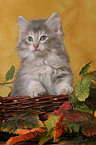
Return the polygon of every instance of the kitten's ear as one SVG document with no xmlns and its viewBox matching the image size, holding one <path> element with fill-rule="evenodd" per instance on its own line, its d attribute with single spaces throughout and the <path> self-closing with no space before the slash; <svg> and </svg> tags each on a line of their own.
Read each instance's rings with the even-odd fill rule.
<svg viewBox="0 0 96 145">
<path fill-rule="evenodd" d="M 20 28 L 20 32 L 24 31 L 30 22 L 26 20 L 23 16 L 18 16 L 18 24 Z"/>
<path fill-rule="evenodd" d="M 47 25 L 51 28 L 59 35 L 63 35 L 61 23 L 61 20 L 57 12 L 56 12 L 52 14 L 50 18 L 49 16 L 49 18 L 46 22 Z"/>
</svg>

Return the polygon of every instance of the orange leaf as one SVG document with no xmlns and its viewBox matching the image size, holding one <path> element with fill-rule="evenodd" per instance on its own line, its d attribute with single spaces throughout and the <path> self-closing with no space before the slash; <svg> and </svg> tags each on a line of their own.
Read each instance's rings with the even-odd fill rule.
<svg viewBox="0 0 96 145">
<path fill-rule="evenodd" d="M 96 117 L 96 109 L 94 112 L 94 117 Z"/>
<path fill-rule="evenodd" d="M 54 133 L 54 140 L 56 140 L 60 135 L 61 137 L 62 132 L 66 132 L 63 130 L 68 126 L 66 125 L 61 125 L 62 122 L 64 118 L 64 116 L 61 112 L 61 115 L 59 119 L 57 119 L 56 126 L 54 129 L 55 130 Z"/>
<path fill-rule="evenodd" d="M 41 133 L 45 132 L 45 130 L 40 128 L 34 128 L 30 130 L 26 129 L 18 129 L 17 132 L 21 135 L 27 140 L 34 138 L 36 138 L 38 133 L 39 132 L 43 132 Z"/>
<path fill-rule="evenodd" d="M 17 129 L 17 133 L 20 135 L 26 134 L 26 133 L 30 131 L 29 129 Z"/>
<path fill-rule="evenodd" d="M 7 141 L 7 145 L 13 145 L 13 144 L 18 142 L 23 141 L 29 140 L 37 137 L 39 131 L 40 132 L 42 133 L 46 131 L 45 130 L 40 128 L 35 128 L 30 130 L 28 129 L 17 129 L 17 131 L 19 135 L 20 136 L 12 137 Z"/>
<path fill-rule="evenodd" d="M 24 140 L 29 140 L 36 137 L 38 133 L 38 130 L 31 131 L 34 129 L 30 130 L 26 129 L 17 129 L 17 131 L 19 134 L 20 135 L 24 138 L 26 139 Z"/>
<path fill-rule="evenodd" d="M 30 130 L 32 131 L 31 132 L 37 131 L 43 133 L 47 130 L 40 128 L 34 128 Z"/>
<path fill-rule="evenodd" d="M 7 141 L 7 145 L 12 145 L 18 142 L 25 141 L 24 137 L 20 135 L 19 136 L 13 137 L 12 137 Z"/>
<path fill-rule="evenodd" d="M 42 132 L 45 132 L 45 129 L 39 128 L 34 128 L 30 130 L 28 129 L 17 129 L 17 133 L 20 135 L 22 135 L 32 132 L 36 131 L 44 133 Z"/>
</svg>

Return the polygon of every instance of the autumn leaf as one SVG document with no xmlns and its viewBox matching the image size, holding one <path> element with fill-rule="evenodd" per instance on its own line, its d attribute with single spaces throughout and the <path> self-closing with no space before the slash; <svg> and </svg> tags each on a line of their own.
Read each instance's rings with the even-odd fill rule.
<svg viewBox="0 0 96 145">
<path fill-rule="evenodd" d="M 44 124 L 48 130 L 49 131 L 53 128 L 55 127 L 57 120 L 59 117 L 60 116 L 55 116 L 51 114 L 48 116 L 48 120 L 45 121 Z"/>
<path fill-rule="evenodd" d="M 43 129 L 39 128 L 35 128 L 30 130 L 28 129 L 18 129 L 17 131 L 19 135 L 20 136 L 12 137 L 7 141 L 7 145 L 12 145 L 19 142 L 24 141 L 26 141 L 31 139 L 31 140 L 37 137 L 38 133 L 43 133 L 46 131 Z"/>
<path fill-rule="evenodd" d="M 92 81 L 96 83 L 96 71 L 92 71 L 90 72 L 85 74 L 84 77 L 91 80 Z"/>
<path fill-rule="evenodd" d="M 49 115 L 52 114 L 58 116 L 59 114 L 59 117 L 64 110 L 68 110 L 72 109 L 72 105 L 67 101 L 63 103 L 58 110 L 53 111 L 52 113 L 50 112 L 47 113 L 40 116 L 40 119 L 43 121 L 47 120 Z"/>
<path fill-rule="evenodd" d="M 61 112 L 61 115 L 59 119 L 57 119 L 56 126 L 54 129 L 54 141 L 59 137 L 61 136 L 62 132 L 65 132 L 65 127 L 66 129 L 67 125 L 61 125 L 62 122 L 64 118 L 64 116 Z"/>
<path fill-rule="evenodd" d="M 79 124 L 71 123 L 72 124 L 67 124 L 67 128 L 66 126 L 65 131 L 66 132 L 70 134 L 74 133 L 78 133 L 80 129 L 80 125 Z"/>
<path fill-rule="evenodd" d="M 43 133 L 47 130 L 40 128 L 34 128 L 30 130 L 26 129 L 17 129 L 18 134 L 21 135 L 27 140 L 34 138 L 36 138 L 38 133 L 38 132 Z"/>
<path fill-rule="evenodd" d="M 87 72 L 88 70 L 91 66 L 90 63 L 91 65 L 92 61 L 90 62 L 83 67 L 82 68 L 79 74 L 80 75 L 81 75 Z"/>
<path fill-rule="evenodd" d="M 81 78 L 80 81 L 79 79 L 75 87 L 75 91 L 73 92 L 75 92 L 75 96 L 78 97 L 78 100 L 83 101 L 85 101 L 86 97 L 87 99 L 89 95 L 90 86 L 91 82 L 90 79 L 85 79 Z"/>
<path fill-rule="evenodd" d="M 39 112 L 35 110 L 28 109 L 28 110 L 23 111 L 18 114 L 14 115 L 15 116 L 8 119 L 2 124 L 1 129 L 3 131 L 5 131 L 11 133 L 16 133 L 17 135 L 17 129 L 24 129 L 31 128 L 35 128 L 43 126 L 42 121 L 40 121 L 38 115 L 36 114 L 40 114 L 40 110 Z"/>
<path fill-rule="evenodd" d="M 48 131 L 45 132 L 40 136 L 39 145 L 42 145 L 47 142 L 51 140 L 54 136 L 54 132 L 53 127 L 51 130 L 47 132 Z"/>
<path fill-rule="evenodd" d="M 71 96 L 70 104 L 71 103 L 73 107 L 73 110 L 76 110 L 86 112 L 93 114 L 94 111 L 88 107 L 85 103 L 86 102 L 80 101 L 79 101 L 77 97 L 73 96 Z M 87 99 L 86 101 L 88 102 Z M 91 103 L 91 102 L 90 101 L 90 103 Z"/>
<path fill-rule="evenodd" d="M 92 114 L 84 112 L 73 110 L 69 110 L 71 111 L 66 111 L 62 114 L 64 114 L 64 118 L 62 124 L 63 125 L 73 124 L 71 123 L 75 124 L 78 124 L 80 127 L 83 134 L 87 136 L 91 136 L 96 134 L 96 119 Z"/>
<path fill-rule="evenodd" d="M 72 109 L 72 105 L 67 101 L 65 103 L 61 105 L 59 109 L 52 112 L 52 114 L 57 116 L 58 114 L 60 117 L 61 113 L 65 112 L 65 110 L 69 110 Z"/>
<path fill-rule="evenodd" d="M 23 136 L 20 135 L 20 136 L 11 137 L 7 142 L 6 145 L 13 145 L 18 142 L 25 141 L 25 138 L 24 140 Z"/>
<path fill-rule="evenodd" d="M 15 66 L 14 68 L 13 64 L 6 74 L 6 78 L 5 76 L 6 81 L 11 80 L 13 78 L 15 70 Z"/>
</svg>

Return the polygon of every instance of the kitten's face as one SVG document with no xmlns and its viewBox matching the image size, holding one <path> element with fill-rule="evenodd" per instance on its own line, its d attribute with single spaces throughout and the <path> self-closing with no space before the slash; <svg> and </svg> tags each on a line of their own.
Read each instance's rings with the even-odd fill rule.
<svg viewBox="0 0 96 145">
<path fill-rule="evenodd" d="M 35 54 L 42 52 L 47 49 L 47 43 L 49 42 L 50 36 L 49 37 L 47 30 L 46 32 L 47 28 L 45 24 L 45 21 L 40 20 L 34 21 L 36 20 L 32 20 L 28 27 L 27 28 L 27 29 L 23 38 L 26 46 L 29 50 L 29 51 L 34 53 Z"/>
<path fill-rule="evenodd" d="M 48 20 L 42 19 L 37 20 L 33 20 L 30 22 L 28 21 L 24 18 L 20 16 L 19 18 L 20 34 L 18 42 L 19 42 L 18 48 L 19 50 L 19 55 L 20 55 L 22 59 L 26 57 L 29 57 L 33 55 L 38 56 L 43 56 L 47 54 L 53 49 L 56 49 L 58 43 L 58 46 L 60 42 L 59 41 L 61 35 L 62 37 L 62 33 L 60 19 L 57 13 L 54 13 Z"/>
<path fill-rule="evenodd" d="M 40 32 L 40 31 L 36 33 L 32 31 L 31 34 L 30 32 L 26 39 L 26 43 L 28 43 L 29 47 L 30 50 L 34 52 L 43 51 L 44 51 L 46 42 L 48 39 L 48 38 L 47 34 Z"/>
</svg>

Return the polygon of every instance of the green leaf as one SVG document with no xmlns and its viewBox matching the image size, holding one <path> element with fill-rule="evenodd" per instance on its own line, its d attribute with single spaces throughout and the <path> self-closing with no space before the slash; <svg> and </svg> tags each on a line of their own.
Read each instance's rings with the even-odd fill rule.
<svg viewBox="0 0 96 145">
<path fill-rule="evenodd" d="M 85 79 L 81 78 L 80 81 L 79 79 L 75 87 L 75 91 L 74 91 L 77 98 L 78 96 L 78 100 L 82 101 L 86 101 L 85 100 L 89 95 L 90 86 L 91 82 L 90 79 Z"/>
<path fill-rule="evenodd" d="M 79 132 L 80 127 L 79 124 L 72 123 L 67 125 L 67 131 L 65 127 L 65 129 L 67 132 L 68 133 L 72 134 L 70 133 L 74 132 L 75 133 Z"/>
<path fill-rule="evenodd" d="M 70 102 L 72 105 L 74 110 L 75 110 L 91 113 L 89 114 L 93 114 L 94 110 L 90 109 L 83 101 L 79 101 L 77 97 L 75 97 L 75 96 L 71 98 Z"/>
<path fill-rule="evenodd" d="M 81 106 L 79 105 L 75 108 L 73 109 L 76 110 L 86 112 L 92 114 L 94 113 L 94 110 L 91 109 L 83 102 Z"/>
<path fill-rule="evenodd" d="M 91 65 L 89 65 L 93 62 L 92 61 L 90 62 L 83 67 L 79 73 L 79 75 L 81 75 L 87 72 Z"/>
<path fill-rule="evenodd" d="M 57 119 L 61 117 L 60 116 L 56 116 L 51 114 L 48 116 L 48 120 L 45 121 L 44 124 L 48 130 L 49 131 L 56 126 Z"/>
<path fill-rule="evenodd" d="M 2 124 L 1 129 L 3 131 L 5 131 L 11 133 L 17 133 L 17 129 L 21 129 L 34 128 L 42 127 L 43 125 L 41 121 L 39 119 L 38 114 L 39 114 L 41 113 L 35 110 L 36 111 L 32 110 L 29 110 L 28 108 L 28 110 L 20 112 L 19 114 L 15 115 L 13 115 L 15 116 L 8 119 Z"/>
<path fill-rule="evenodd" d="M 6 74 L 6 78 L 5 76 L 6 81 L 11 80 L 13 78 L 15 70 L 15 66 L 14 68 L 13 64 Z"/>
<path fill-rule="evenodd" d="M 50 140 L 54 137 L 54 130 L 52 128 L 49 132 L 45 132 L 40 138 L 39 143 L 39 145 L 42 145 Z"/>
<path fill-rule="evenodd" d="M 71 94 L 71 98 L 70 102 L 72 105 L 74 110 L 74 106 L 76 109 L 76 106 L 81 106 L 82 104 L 82 102 L 78 100 L 78 98 L 77 97 L 73 95 L 73 97 Z"/>
<path fill-rule="evenodd" d="M 90 72 L 85 74 L 84 77 L 91 80 L 92 82 L 93 80 L 96 84 L 96 71 L 92 71 Z"/>
</svg>

